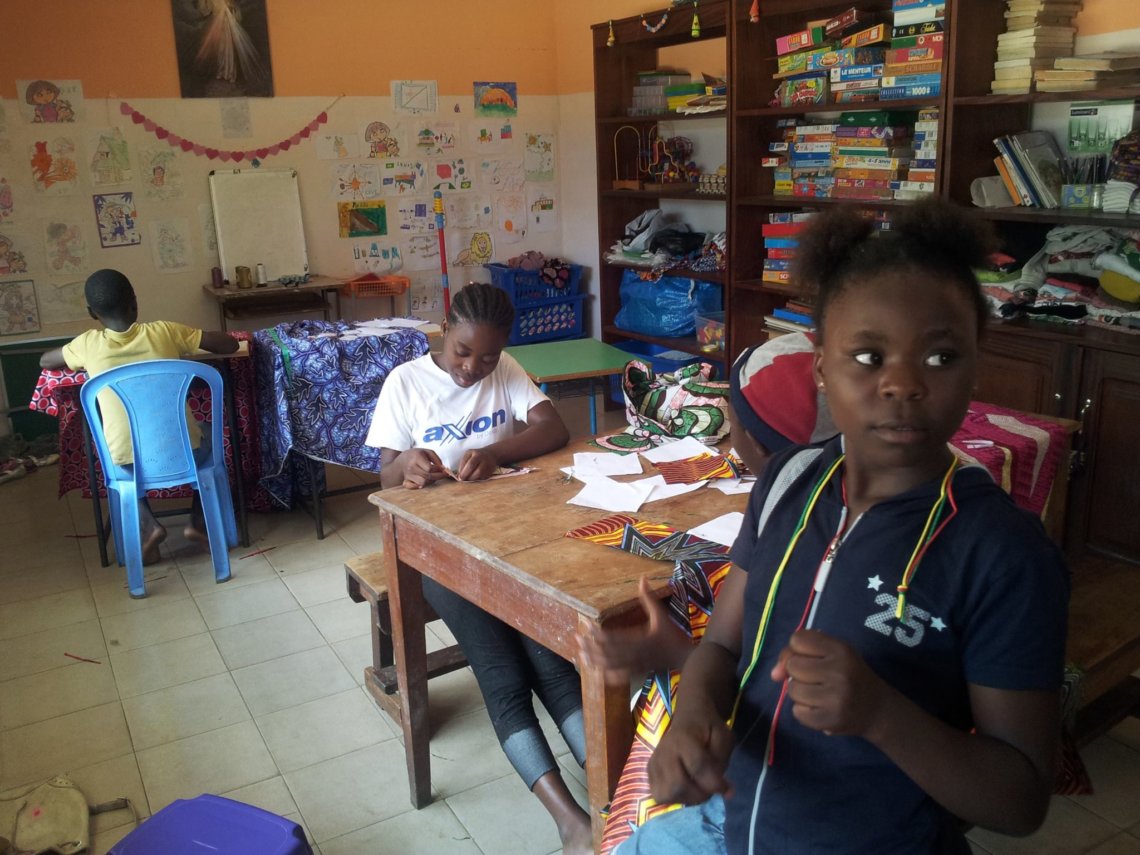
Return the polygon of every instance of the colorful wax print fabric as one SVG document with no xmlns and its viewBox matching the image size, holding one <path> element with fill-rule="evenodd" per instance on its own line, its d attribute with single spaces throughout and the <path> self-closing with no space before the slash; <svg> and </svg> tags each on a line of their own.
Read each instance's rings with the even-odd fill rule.
<svg viewBox="0 0 1140 855">
<path fill-rule="evenodd" d="M 680 460 L 657 462 L 655 466 L 664 478 L 666 484 L 691 484 L 706 480 L 725 479 L 739 479 L 745 470 L 738 460 L 728 455 L 704 454 Z"/>
</svg>

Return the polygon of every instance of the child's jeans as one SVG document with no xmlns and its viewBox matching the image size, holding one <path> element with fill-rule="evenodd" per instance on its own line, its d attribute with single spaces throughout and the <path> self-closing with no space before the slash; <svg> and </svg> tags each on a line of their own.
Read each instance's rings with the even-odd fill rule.
<svg viewBox="0 0 1140 855">
<path fill-rule="evenodd" d="M 703 855 L 724 855 L 726 851 L 724 836 L 725 808 L 722 796 L 716 794 L 704 803 L 681 808 L 655 817 L 640 827 L 613 851 L 613 855 L 689 855 L 694 852 Z"/>
</svg>

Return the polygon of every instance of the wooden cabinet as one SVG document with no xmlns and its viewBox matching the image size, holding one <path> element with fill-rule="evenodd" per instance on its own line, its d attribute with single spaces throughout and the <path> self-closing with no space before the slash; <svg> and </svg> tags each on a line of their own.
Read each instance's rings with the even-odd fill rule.
<svg viewBox="0 0 1140 855">
<path fill-rule="evenodd" d="M 1066 344 L 1049 341 L 1041 341 L 1002 327 L 988 330 L 982 344 L 978 368 L 976 399 L 1024 411 L 1056 416 L 1071 417 L 1074 407 L 1076 373 L 1079 369 L 1080 349 Z"/>
</svg>

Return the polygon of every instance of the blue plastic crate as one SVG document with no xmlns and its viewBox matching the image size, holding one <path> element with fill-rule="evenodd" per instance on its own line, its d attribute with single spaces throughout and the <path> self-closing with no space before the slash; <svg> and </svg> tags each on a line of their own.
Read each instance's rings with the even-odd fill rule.
<svg viewBox="0 0 1140 855">
<path fill-rule="evenodd" d="M 570 264 L 570 278 L 562 288 L 552 286 L 542 278 L 539 272 L 512 268 L 500 263 L 485 264 L 492 277 L 492 283 L 507 292 L 516 308 L 532 301 L 579 295 L 582 270 L 580 265 Z"/>
<path fill-rule="evenodd" d="M 583 333 L 583 312 L 586 295 L 575 294 L 548 299 L 526 301 L 522 304 L 515 302 L 515 318 L 509 340 L 510 345 L 526 344 L 559 339 L 580 338 Z"/>
</svg>

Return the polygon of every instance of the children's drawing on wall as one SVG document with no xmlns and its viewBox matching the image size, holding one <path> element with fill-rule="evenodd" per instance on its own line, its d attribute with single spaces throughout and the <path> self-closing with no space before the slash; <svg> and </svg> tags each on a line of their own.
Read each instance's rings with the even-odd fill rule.
<svg viewBox="0 0 1140 855">
<path fill-rule="evenodd" d="M 349 163 L 347 164 L 338 164 L 332 168 L 332 190 L 334 198 L 341 200 L 360 200 L 377 198 L 381 192 L 380 168 L 375 164 L 365 164 Z"/>
<path fill-rule="evenodd" d="M 316 149 L 318 158 L 327 160 L 338 159 L 353 159 L 360 156 L 360 143 L 358 135 L 354 133 L 341 133 L 322 134 L 315 137 Z"/>
<path fill-rule="evenodd" d="M 6 234 L 0 233 L 0 276 L 27 272 L 27 263 L 23 252 L 17 248 L 17 237 L 14 233 L 10 232 Z"/>
<path fill-rule="evenodd" d="M 499 233 L 499 237 L 506 243 L 516 243 L 525 238 L 528 226 L 528 217 L 525 196 L 520 192 L 499 193 L 495 199 L 495 225 Z"/>
<path fill-rule="evenodd" d="M 479 161 L 479 175 L 480 185 L 483 189 L 491 191 L 520 191 L 524 188 L 525 179 L 524 166 L 522 158 L 484 158 Z"/>
<path fill-rule="evenodd" d="M 438 109 L 437 81 L 417 80 L 392 80 L 390 84 L 393 111 L 398 114 L 407 115 L 416 115 L 435 114 Z"/>
<path fill-rule="evenodd" d="M 73 276 L 85 272 L 88 266 L 86 242 L 84 238 L 82 228 L 78 223 L 56 219 L 50 219 L 44 222 L 44 245 L 49 274 L 53 276 Z"/>
<path fill-rule="evenodd" d="M 269 97 L 274 95 L 266 15 L 266 0 L 171 0 L 181 92 L 182 98 L 216 98 Z"/>
<path fill-rule="evenodd" d="M 517 84 L 513 82 L 474 82 L 474 112 L 476 116 L 491 117 L 509 117 L 517 115 L 518 107 Z"/>
<path fill-rule="evenodd" d="M 217 260 L 218 254 L 217 237 L 212 205 L 208 203 L 203 203 L 198 205 L 198 217 L 202 241 L 208 260 Z"/>
<path fill-rule="evenodd" d="M 89 319 L 84 292 L 84 278 L 61 283 L 41 281 L 36 290 L 39 304 L 40 319 L 43 324 L 56 324 Z"/>
<path fill-rule="evenodd" d="M 240 98 L 219 99 L 219 116 L 223 137 L 233 139 L 246 139 L 252 137 L 252 123 L 249 102 Z"/>
<path fill-rule="evenodd" d="M 366 153 L 369 158 L 380 159 L 394 159 L 400 157 L 401 152 L 399 133 L 401 129 L 398 125 L 376 120 L 367 123 L 364 128 L 363 136 L 366 147 Z"/>
<path fill-rule="evenodd" d="M 422 199 L 401 199 L 395 203 L 396 207 L 399 232 L 405 234 L 426 234 L 435 230 L 436 226 L 432 199 L 420 198 Z"/>
<path fill-rule="evenodd" d="M 175 154 L 171 148 L 160 149 L 151 148 L 139 150 L 139 169 L 146 199 L 167 200 L 181 197 L 184 193 L 184 179 Z"/>
<path fill-rule="evenodd" d="M 23 114 L 28 121 L 35 123 L 72 123 L 82 118 L 83 95 L 81 81 L 77 80 L 41 80 L 16 81 Z"/>
<path fill-rule="evenodd" d="M 558 208 L 553 187 L 540 187 L 528 187 L 527 194 L 527 203 L 529 227 L 532 233 L 542 233 L 556 231 L 558 227 Z"/>
<path fill-rule="evenodd" d="M 77 192 L 79 175 L 75 155 L 75 142 L 69 137 L 59 137 L 50 141 L 44 140 L 34 141 L 31 148 L 29 161 L 34 185 L 37 192 L 53 195 L 65 195 Z"/>
<path fill-rule="evenodd" d="M 428 188 L 432 190 L 440 190 L 463 191 L 472 189 L 474 185 L 474 179 L 464 159 L 460 159 L 438 161 L 434 162 L 428 184 Z"/>
<path fill-rule="evenodd" d="M 40 319 L 33 280 L 21 280 L 0 283 L 0 335 L 7 335 L 40 331 Z"/>
<path fill-rule="evenodd" d="M 404 264 L 406 269 L 412 271 L 421 271 L 439 268 L 439 242 L 437 234 L 414 234 L 406 237 L 404 244 Z"/>
<path fill-rule="evenodd" d="M 89 163 L 92 184 L 96 186 L 105 186 L 126 183 L 132 179 L 132 173 L 128 146 L 119 127 L 96 129 L 88 135 L 90 156 Z"/>
<path fill-rule="evenodd" d="M 354 243 L 352 247 L 353 266 L 356 273 L 372 273 L 378 275 L 388 274 L 399 270 L 404 266 L 399 247 L 393 244 L 385 244 L 375 241 Z"/>
<path fill-rule="evenodd" d="M 458 144 L 456 123 L 430 121 L 417 123 L 415 127 L 415 138 L 414 143 L 417 155 L 423 157 L 431 157 L 454 149 Z"/>
<path fill-rule="evenodd" d="M 175 273 L 185 270 L 191 266 L 193 256 L 189 236 L 188 222 L 183 218 L 168 218 L 150 223 L 151 238 L 150 242 L 154 263 L 160 272 Z"/>
<path fill-rule="evenodd" d="M 468 148 L 476 152 L 487 152 L 496 151 L 514 143 L 514 132 L 512 123 L 508 120 L 497 120 L 491 118 L 468 122 L 467 138 Z"/>
<path fill-rule="evenodd" d="M 93 198 L 101 246 L 107 248 L 137 245 L 141 243 L 141 236 L 137 220 L 137 212 L 134 205 L 132 192 L 124 192 L 109 194 L 95 194 Z"/>
<path fill-rule="evenodd" d="M 448 240 L 449 252 L 453 256 L 448 262 L 450 266 L 459 267 L 479 267 L 490 262 L 494 254 L 494 250 L 491 235 L 488 231 L 476 231 L 472 233 L 459 232 L 453 244 L 450 235 Z M 452 247 L 459 247 L 457 251 Z"/>
<path fill-rule="evenodd" d="M 524 161 L 525 165 L 525 176 L 527 181 L 542 182 L 550 182 L 554 180 L 555 168 L 555 135 L 551 133 L 527 133 L 526 137 Z"/>
<path fill-rule="evenodd" d="M 0 224 L 11 223 L 16 221 L 16 212 L 12 186 L 6 177 L 0 176 Z"/>
<path fill-rule="evenodd" d="M 442 296 L 442 280 L 437 276 L 419 276 L 413 278 L 411 284 L 411 309 L 414 314 L 421 315 L 442 314 L 443 307 Z"/>
<path fill-rule="evenodd" d="M 492 208 L 489 198 L 484 194 L 450 194 L 444 197 L 445 213 L 445 227 L 463 229 L 488 229 L 493 225 Z"/>
<path fill-rule="evenodd" d="M 384 161 L 380 166 L 381 184 L 382 193 L 387 196 L 412 195 L 425 190 L 426 184 L 426 175 L 423 163 L 417 161 L 401 160 Z"/>
<path fill-rule="evenodd" d="M 340 202 L 337 205 L 338 215 L 338 232 L 340 237 L 360 237 L 381 236 L 387 234 L 387 218 L 384 200 Z"/>
</svg>

